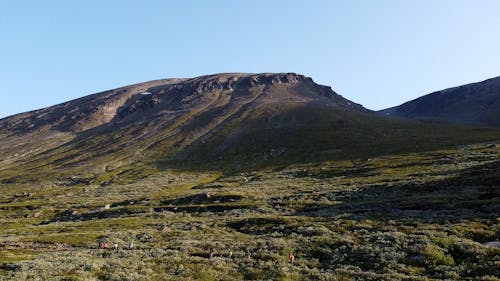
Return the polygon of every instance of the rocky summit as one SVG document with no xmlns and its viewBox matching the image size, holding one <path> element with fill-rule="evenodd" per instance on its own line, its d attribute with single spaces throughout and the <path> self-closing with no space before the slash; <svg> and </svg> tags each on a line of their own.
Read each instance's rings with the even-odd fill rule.
<svg viewBox="0 0 500 281">
<path fill-rule="evenodd" d="M 353 109 L 362 110 L 361 106 L 349 101 L 332 91 L 330 87 L 317 85 L 311 79 L 301 75 L 291 73 L 275 74 L 238 74 L 234 73 L 203 76 L 191 79 L 166 79 L 147 82 L 125 87 L 88 96 L 43 109 L 21 114 L 0 120 L 0 129 L 20 133 L 24 133 L 43 130 L 49 130 L 76 133 L 106 125 L 120 125 L 148 121 L 155 119 L 170 120 L 191 111 L 208 110 L 219 108 L 231 111 L 232 107 L 255 102 L 254 105 L 274 103 L 285 104 L 291 104 L 310 103 L 318 105 L 329 105 Z"/>
</svg>

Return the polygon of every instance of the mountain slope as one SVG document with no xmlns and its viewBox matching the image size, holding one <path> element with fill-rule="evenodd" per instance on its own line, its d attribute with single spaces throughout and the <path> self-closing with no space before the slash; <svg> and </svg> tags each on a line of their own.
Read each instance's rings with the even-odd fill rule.
<svg viewBox="0 0 500 281">
<path fill-rule="evenodd" d="M 173 155 L 194 143 L 202 142 L 234 119 L 247 115 L 250 111 L 272 104 L 278 105 L 278 111 L 285 108 L 308 104 L 311 108 L 320 105 L 363 112 L 367 110 L 333 92 L 329 87 L 317 85 L 309 78 L 295 74 L 217 74 L 188 79 L 167 79 L 148 82 L 99 93 L 43 109 L 17 115 L 0 120 L 0 171 L 12 171 L 17 167 L 21 170 L 35 173 L 41 170 L 53 173 L 65 169 L 85 170 L 99 173 L 113 166 L 119 166 L 137 161 L 151 155 L 145 155 L 144 151 L 154 155 L 161 154 L 166 157 Z"/>
<path fill-rule="evenodd" d="M 0 120 L 0 280 L 25 280 L 35 276 L 41 280 L 433 280 L 450 277 L 462 280 L 488 280 L 497 275 L 497 236 L 499 206 L 497 197 L 500 172 L 500 130 L 408 121 L 380 116 L 339 96 L 328 87 L 315 84 L 311 79 L 297 74 L 221 74 L 188 79 L 158 80 L 100 93 L 62 104 Z M 299 258 L 294 265 L 288 264 L 287 253 L 292 253 Z"/>
<path fill-rule="evenodd" d="M 405 151 L 419 151 L 500 138 L 499 131 L 421 124 L 384 118 L 340 96 L 329 87 L 316 84 L 308 77 L 292 73 L 236 74 L 211 75 L 188 79 L 169 79 L 153 81 L 108 91 L 47 108 L 14 116 L 0 120 L 0 182 L 19 182 L 76 178 L 104 184 L 110 181 L 133 180 L 167 167 L 180 167 L 184 169 L 237 170 L 292 163 L 300 163 L 338 158 L 351 158 Z"/>
<path fill-rule="evenodd" d="M 379 111 L 384 115 L 426 121 L 445 122 L 500 127 L 500 76 L 496 78 L 452 88 L 432 93 L 427 95 L 405 103 L 401 105 Z"/>
</svg>

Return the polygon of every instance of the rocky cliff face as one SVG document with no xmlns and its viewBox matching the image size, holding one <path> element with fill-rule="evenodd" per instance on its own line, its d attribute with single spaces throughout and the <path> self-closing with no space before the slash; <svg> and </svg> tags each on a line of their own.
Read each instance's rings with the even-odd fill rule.
<svg viewBox="0 0 500 281">
<path fill-rule="evenodd" d="M 500 77 L 498 77 L 481 82 L 469 84 L 436 92 L 405 103 L 399 106 L 380 111 L 382 115 L 434 122 L 445 122 L 463 124 L 500 127 Z"/>
<path fill-rule="evenodd" d="M 128 121 L 141 120 L 150 118 L 149 114 L 154 114 L 162 111 L 180 111 L 204 105 L 221 97 L 221 92 L 231 100 L 243 102 L 252 96 L 250 89 L 255 88 L 262 89 L 280 85 L 284 87 L 307 85 L 315 92 L 299 92 L 291 94 L 286 91 L 269 95 L 261 102 L 301 102 L 324 103 L 357 110 L 364 110 L 361 106 L 346 99 L 337 94 L 328 87 L 315 84 L 311 79 L 304 76 L 292 73 L 274 74 L 221 74 L 205 76 L 189 79 L 167 79 L 148 82 L 99 93 L 43 109 L 20 114 L 0 120 L 0 130 L 21 134 L 43 130 L 52 130 L 77 133 L 113 122 L 115 125 L 128 118 Z"/>
</svg>

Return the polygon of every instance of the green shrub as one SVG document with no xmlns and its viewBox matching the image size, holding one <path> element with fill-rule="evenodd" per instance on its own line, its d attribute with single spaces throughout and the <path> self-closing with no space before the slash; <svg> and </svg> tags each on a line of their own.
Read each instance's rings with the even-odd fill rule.
<svg viewBox="0 0 500 281">
<path fill-rule="evenodd" d="M 426 263 L 433 265 L 444 265 L 451 266 L 455 265 L 455 262 L 452 256 L 446 254 L 438 247 L 434 245 L 428 245 L 424 252 L 423 253 Z"/>
</svg>

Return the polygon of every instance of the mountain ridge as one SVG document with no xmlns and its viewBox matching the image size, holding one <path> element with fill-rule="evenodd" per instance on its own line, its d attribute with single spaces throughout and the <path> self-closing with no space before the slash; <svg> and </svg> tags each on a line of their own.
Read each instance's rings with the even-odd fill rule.
<svg viewBox="0 0 500 281">
<path fill-rule="evenodd" d="M 133 106 L 142 106 L 147 105 L 139 102 L 151 103 L 148 105 L 154 105 L 157 96 L 169 91 L 185 88 L 197 94 L 204 92 L 216 90 L 232 90 L 233 85 L 245 83 L 251 88 L 259 84 L 271 84 L 294 83 L 306 80 L 313 83 L 312 79 L 295 73 L 221 73 L 189 78 L 171 78 L 154 80 L 122 87 L 86 96 L 44 108 L 17 114 L 0 119 L 0 129 L 28 129 L 48 125 L 53 126 L 57 129 L 64 131 L 81 132 L 109 122 L 119 114 L 126 115 L 125 110 L 118 110 L 125 105 L 133 98 L 140 103 Z M 324 91 L 330 91 L 330 94 L 338 96 L 336 100 L 344 105 L 361 108 L 358 104 L 346 100 L 327 86 L 322 86 Z M 153 99 L 140 94 L 145 92 L 151 92 Z M 64 112 L 56 112 L 56 116 L 51 116 L 50 111 L 57 111 L 64 110 Z M 70 122 L 75 119 L 82 119 L 86 122 Z M 33 119 L 33 123 L 28 122 Z"/>
<path fill-rule="evenodd" d="M 404 103 L 398 106 L 393 107 L 378 111 L 381 115 L 410 119 L 431 122 L 441 122 L 485 126 L 500 127 L 500 77 L 495 77 L 479 82 L 471 83 L 434 92 Z"/>
<path fill-rule="evenodd" d="M 260 74 L 224 73 L 185 79 L 161 79 L 119 88 L 91 95 L 43 109 L 17 115 L 0 120 L 0 181 L 28 181 L 43 178 L 64 178 L 77 175 L 103 182 L 122 177 L 124 173 L 145 175 L 166 167 L 185 169 L 237 170 L 332 159 L 363 157 L 406 151 L 420 151 L 473 142 L 498 138 L 498 132 L 468 128 L 422 124 L 382 117 L 334 92 L 330 87 L 317 84 L 309 77 L 293 73 L 264 73 Z"/>
<path fill-rule="evenodd" d="M 0 163 L 5 171 L 16 167 L 26 170 L 26 164 L 30 163 L 32 171 L 38 171 L 43 167 L 49 167 L 52 171 L 81 166 L 101 172 L 112 163 L 130 163 L 146 157 L 156 158 L 159 154 L 169 157 L 180 155 L 190 147 L 207 142 L 214 135 L 227 129 L 228 124 L 236 122 L 257 118 L 260 113 L 275 115 L 290 108 L 304 106 L 308 108 L 322 107 L 367 112 L 363 107 L 340 96 L 329 87 L 316 84 L 312 79 L 295 73 L 266 73 L 258 74 L 236 73 L 226 73 L 209 75 L 186 79 L 161 79 L 127 86 L 87 96 L 49 107 L 0 119 Z M 243 135 L 250 127 L 231 125 L 231 139 Z M 101 160 L 110 164 L 94 164 Z M 229 141 L 221 146 L 231 146 Z M 288 120 L 279 122 L 293 122 Z"/>
</svg>

